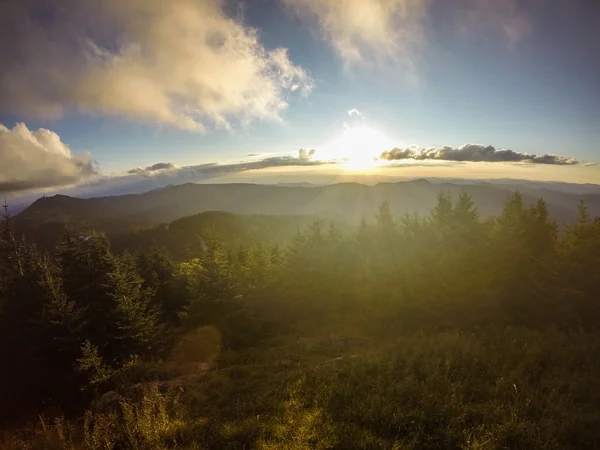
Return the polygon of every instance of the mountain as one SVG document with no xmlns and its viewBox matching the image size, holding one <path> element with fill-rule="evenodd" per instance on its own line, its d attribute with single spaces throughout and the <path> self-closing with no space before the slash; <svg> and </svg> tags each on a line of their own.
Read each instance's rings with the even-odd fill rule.
<svg viewBox="0 0 600 450">
<path fill-rule="evenodd" d="M 307 182 L 293 182 L 291 183 L 276 183 L 275 186 L 286 187 L 314 187 L 319 185 Z"/>
<path fill-rule="evenodd" d="M 561 192 L 581 195 L 590 194 L 600 194 L 600 185 L 588 183 L 583 184 L 551 181 L 524 180 L 504 178 L 499 179 L 481 180 L 472 180 L 450 179 L 446 180 L 457 184 L 474 183 L 485 181 L 491 184 L 500 185 L 508 185 L 521 188 L 546 189 Z"/>
<path fill-rule="evenodd" d="M 438 192 L 449 192 L 455 199 L 461 191 L 468 193 L 476 203 L 483 217 L 496 214 L 500 211 L 508 193 L 517 190 L 522 193 L 525 202 L 532 205 L 540 196 L 546 200 L 550 213 L 560 223 L 574 219 L 577 213 L 577 206 L 580 200 L 585 200 L 593 217 L 600 215 L 600 194 L 575 194 L 530 186 L 481 182 L 470 184 L 460 184 L 448 182 L 434 183 L 424 179 L 393 183 L 381 183 L 371 186 L 354 183 L 343 183 L 321 186 L 285 186 L 250 184 L 187 184 L 162 188 L 144 193 L 83 199 L 62 195 L 40 198 L 14 218 L 16 231 L 32 237 L 41 245 L 53 239 L 66 223 L 77 229 L 97 229 L 114 235 L 136 229 L 149 228 L 185 217 L 207 211 L 221 211 L 239 214 L 254 215 L 316 216 L 342 223 L 352 224 L 373 217 L 382 201 L 388 201 L 393 212 L 398 215 L 408 212 L 426 213 L 434 206 Z"/>
</svg>

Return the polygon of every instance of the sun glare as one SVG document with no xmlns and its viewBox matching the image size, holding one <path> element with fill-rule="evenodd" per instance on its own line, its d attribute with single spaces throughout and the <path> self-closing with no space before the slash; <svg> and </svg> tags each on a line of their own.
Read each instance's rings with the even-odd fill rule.
<svg viewBox="0 0 600 450">
<path fill-rule="evenodd" d="M 377 158 L 383 151 L 388 149 L 389 145 L 389 140 L 380 132 L 372 128 L 364 126 L 360 126 L 346 129 L 336 141 L 331 145 L 330 152 L 334 158 L 345 161 L 346 168 L 353 170 L 367 170 L 377 165 Z"/>
</svg>

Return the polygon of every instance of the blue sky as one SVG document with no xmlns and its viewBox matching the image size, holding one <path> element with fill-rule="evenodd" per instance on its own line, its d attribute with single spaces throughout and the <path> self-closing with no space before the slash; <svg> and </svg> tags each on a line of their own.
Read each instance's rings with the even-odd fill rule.
<svg viewBox="0 0 600 450">
<path fill-rule="evenodd" d="M 258 0 L 241 2 L 208 0 L 95 2 L 47 2 L 43 11 L 31 0 L 0 6 L 2 76 L 0 114 L 0 186 L 9 192 L 83 184 L 96 177 L 121 177 L 133 168 L 171 162 L 173 169 L 208 163 L 232 164 L 243 161 L 288 155 L 295 160 L 300 148 L 317 149 L 312 160 L 327 158 L 367 161 L 387 150 L 417 146 L 410 159 L 415 160 L 423 149 L 454 148 L 456 152 L 430 152 L 428 158 L 437 160 L 424 172 L 403 164 L 399 175 L 436 175 L 436 167 L 450 154 L 443 176 L 453 167 L 460 177 L 503 176 L 594 182 L 599 170 L 590 164 L 600 159 L 600 7 L 592 0 Z M 359 146 L 327 152 L 351 128 L 374 130 L 388 148 L 367 148 L 368 157 L 356 156 L 364 150 Z M 507 153 L 496 153 L 492 160 L 475 149 L 475 160 L 461 145 L 475 143 L 529 155 L 555 154 L 561 157 L 532 165 L 530 158 L 503 160 Z M 325 170 L 300 162 L 297 166 L 309 182 L 312 171 Z M 353 170 L 374 171 L 382 169 L 368 164 Z M 342 160 L 326 168 L 342 171 Z M 40 140 L 46 129 L 57 138 Z M 525 170 L 515 168 L 515 162 L 528 165 Z"/>
</svg>

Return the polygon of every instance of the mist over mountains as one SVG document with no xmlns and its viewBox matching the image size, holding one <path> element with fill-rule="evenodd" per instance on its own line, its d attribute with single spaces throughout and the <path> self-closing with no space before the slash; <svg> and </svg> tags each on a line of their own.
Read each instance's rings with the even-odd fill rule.
<svg viewBox="0 0 600 450">
<path fill-rule="evenodd" d="M 532 204 L 540 197 L 547 201 L 549 213 L 559 224 L 577 217 L 577 206 L 580 200 L 585 200 L 593 217 L 600 215 L 600 193 L 595 185 L 578 185 L 525 182 L 502 180 L 494 182 L 439 181 L 435 183 L 424 179 L 392 183 L 381 183 L 371 186 L 355 183 L 343 183 L 319 186 L 307 184 L 271 185 L 247 184 L 187 184 L 162 188 L 143 193 L 83 199 L 62 195 L 40 198 L 15 217 L 15 226 L 18 232 L 30 237 L 47 239 L 62 230 L 65 224 L 81 229 L 94 229 L 111 233 L 116 233 L 136 228 L 147 228 L 206 211 L 221 211 L 239 214 L 314 216 L 339 223 L 353 225 L 365 218 L 373 217 L 382 201 L 389 202 L 391 210 L 397 217 L 407 213 L 425 214 L 433 207 L 439 192 L 449 193 L 456 198 L 462 192 L 469 194 L 477 205 L 482 218 L 499 213 L 509 192 L 520 191 L 526 204 Z M 565 190 L 551 190 L 554 185 Z"/>
</svg>

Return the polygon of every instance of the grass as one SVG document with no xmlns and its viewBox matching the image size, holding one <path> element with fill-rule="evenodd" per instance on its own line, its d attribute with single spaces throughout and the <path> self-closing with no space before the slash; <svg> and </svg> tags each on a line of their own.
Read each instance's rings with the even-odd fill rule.
<svg viewBox="0 0 600 450">
<path fill-rule="evenodd" d="M 179 403 L 179 396 L 173 392 L 161 393 L 155 383 L 144 386 L 138 400 L 134 401 L 126 399 L 122 400 L 116 410 L 97 412 L 86 411 L 82 419 L 69 421 L 60 416 L 50 421 L 42 417 L 37 425 L 15 434 L 5 434 L 0 441 L 0 448 L 8 450 L 74 450 L 79 449 L 94 450 L 124 448 L 135 450 L 156 450 L 176 447 L 181 443 L 186 442 L 186 448 L 194 448 L 193 440 L 183 434 L 193 431 L 194 420 L 189 417 Z"/>
<path fill-rule="evenodd" d="M 600 448 L 600 333 L 551 329 L 502 328 L 466 331 L 410 332 L 363 317 L 310 319 L 281 317 L 288 325 L 248 347 L 224 348 L 214 329 L 204 328 L 186 335 L 171 361 L 150 363 L 138 362 L 120 374 L 115 388 L 123 398 L 117 408 L 90 412 L 78 419 L 45 419 L 25 430 L 5 435 L 0 444 L 2 449 L 160 449 L 164 448 L 275 449 L 535 449 Z M 181 355 L 194 355 L 187 363 Z"/>
<path fill-rule="evenodd" d="M 600 417 L 596 407 L 600 401 L 596 378 L 600 368 L 597 362 L 600 349 L 596 335 L 515 329 L 507 329 L 498 334 L 482 336 L 453 333 L 400 337 L 393 344 L 375 346 L 358 355 L 353 353 L 329 363 L 320 362 L 328 347 L 321 344 L 321 354 L 312 347 L 310 354 L 299 354 L 297 365 L 275 372 L 272 365 L 257 366 L 237 379 L 238 392 L 229 392 L 223 398 L 241 398 L 261 392 L 273 405 L 260 426 L 248 416 L 257 412 L 257 403 L 251 402 L 245 413 L 237 412 L 229 416 L 227 405 L 219 405 L 219 412 L 239 427 L 240 421 L 246 421 L 246 429 L 255 423 L 258 446 L 265 448 L 290 448 L 291 443 L 305 443 L 301 448 L 444 448 L 597 448 L 600 444 Z M 212 434 L 206 446 L 225 446 L 230 442 L 227 436 Z M 258 373 L 265 378 L 256 385 Z M 283 390 L 271 388 L 283 384 Z"/>
</svg>

